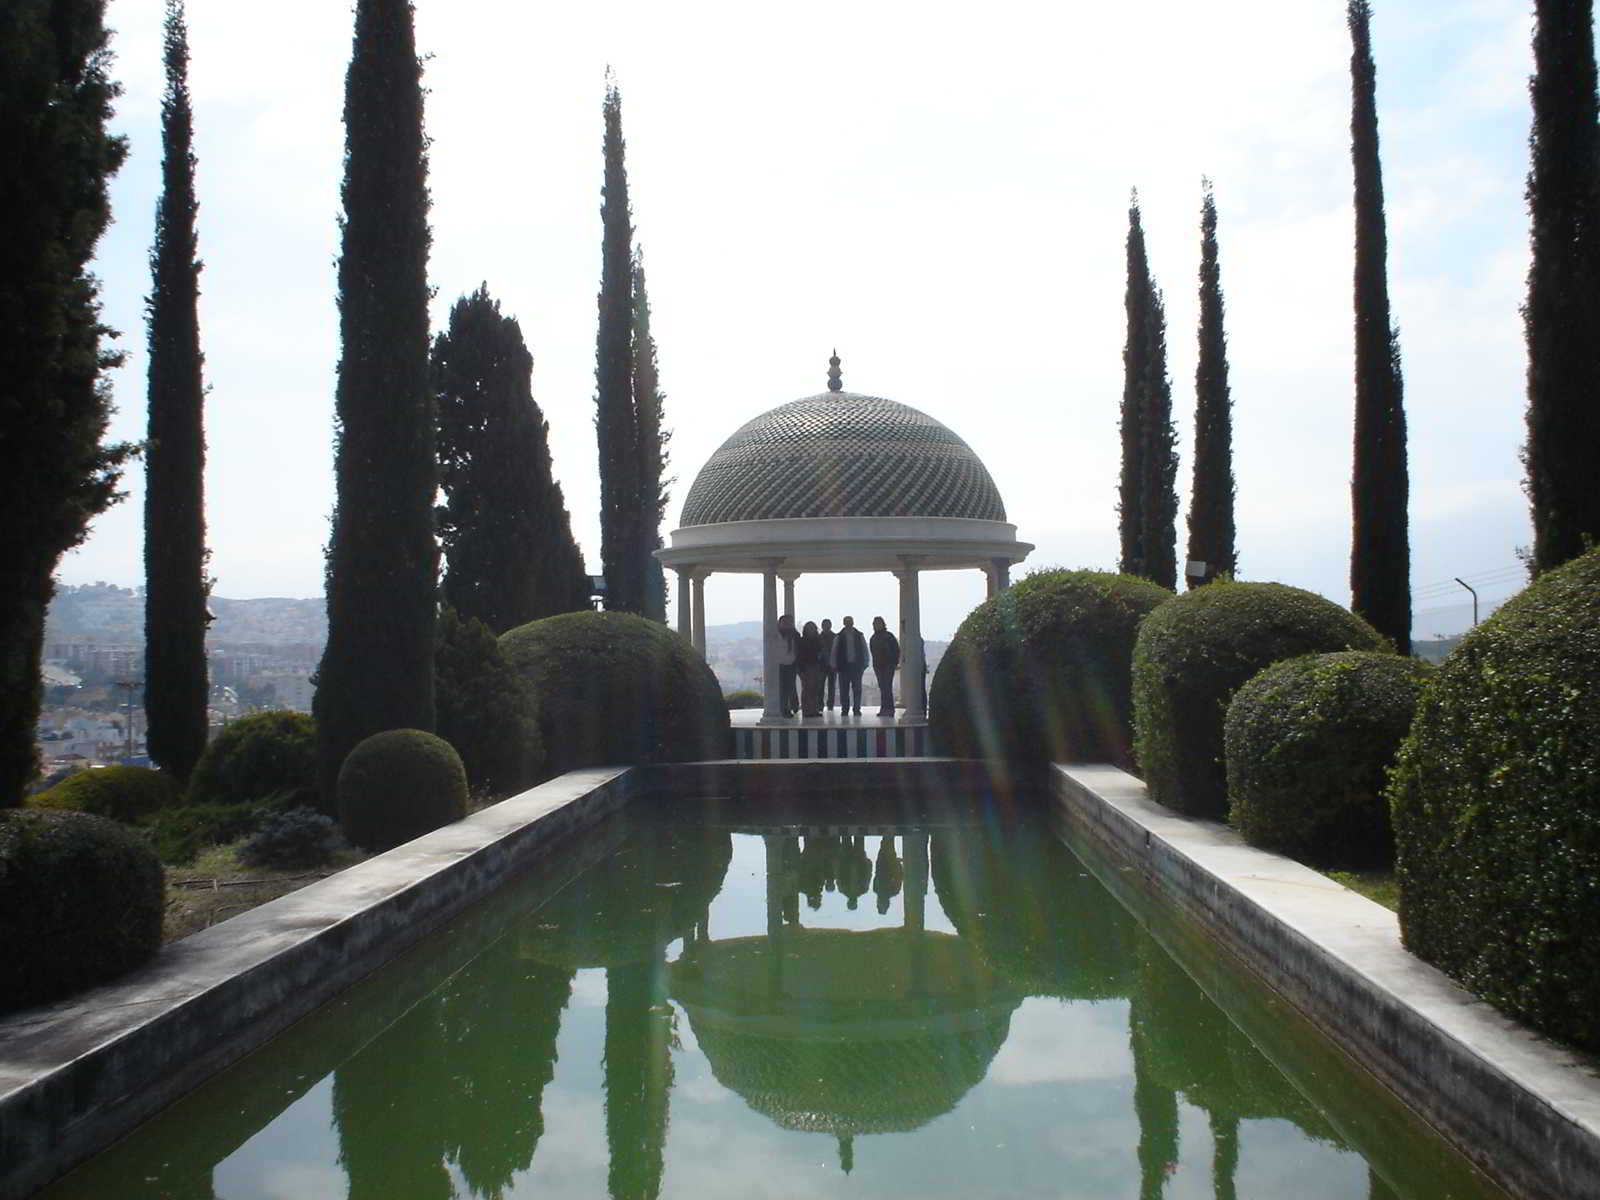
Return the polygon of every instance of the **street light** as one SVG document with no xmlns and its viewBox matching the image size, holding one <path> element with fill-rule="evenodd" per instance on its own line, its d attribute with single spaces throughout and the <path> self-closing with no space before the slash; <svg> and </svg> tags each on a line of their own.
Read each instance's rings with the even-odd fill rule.
<svg viewBox="0 0 1600 1200">
<path fill-rule="evenodd" d="M 1479 619 L 1478 614 L 1478 594 L 1472 587 L 1459 577 L 1455 577 L 1455 581 L 1471 593 L 1473 605 L 1473 627 L 1477 625 Z"/>
</svg>

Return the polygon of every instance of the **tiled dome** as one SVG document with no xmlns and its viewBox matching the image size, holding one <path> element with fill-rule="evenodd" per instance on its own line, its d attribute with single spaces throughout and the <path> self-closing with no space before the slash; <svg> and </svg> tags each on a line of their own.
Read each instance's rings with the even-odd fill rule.
<svg viewBox="0 0 1600 1200">
<path fill-rule="evenodd" d="M 689 489 L 680 520 L 681 527 L 788 518 L 851 517 L 920 517 L 963 518 L 1005 522 L 1005 508 L 989 472 L 968 445 L 946 426 L 914 408 L 885 398 L 831 390 L 789 402 L 760 415 L 740 428 L 712 455 Z"/>
</svg>

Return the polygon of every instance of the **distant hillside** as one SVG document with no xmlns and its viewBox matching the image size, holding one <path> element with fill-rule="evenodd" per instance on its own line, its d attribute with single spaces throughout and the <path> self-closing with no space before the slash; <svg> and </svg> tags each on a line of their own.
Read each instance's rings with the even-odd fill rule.
<svg viewBox="0 0 1600 1200">
<path fill-rule="evenodd" d="M 103 646 L 139 646 L 144 639 L 144 598 L 141 589 L 121 588 L 106 583 L 60 587 L 50 606 L 46 624 L 46 642 L 92 641 Z M 263 598 L 238 600 L 212 596 L 208 604 L 215 617 L 208 634 L 210 644 L 324 644 L 327 631 L 326 610 L 322 598 Z"/>
</svg>

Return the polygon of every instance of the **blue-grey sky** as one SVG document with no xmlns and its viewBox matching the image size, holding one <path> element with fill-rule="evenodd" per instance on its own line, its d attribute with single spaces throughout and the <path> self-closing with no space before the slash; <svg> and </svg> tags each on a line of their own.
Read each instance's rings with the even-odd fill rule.
<svg viewBox="0 0 1600 1200">
<path fill-rule="evenodd" d="M 538 6 L 417 0 L 418 46 L 427 59 L 436 327 L 457 297 L 484 282 L 522 324 L 577 538 L 599 570 L 592 397 L 603 74 L 612 65 L 622 90 L 634 219 L 645 251 L 676 474 L 668 530 L 695 473 L 725 436 L 760 411 L 823 388 L 829 350 L 839 347 L 847 388 L 891 397 L 927 412 L 960 433 L 987 463 L 1036 565 L 1114 566 L 1127 196 L 1139 187 L 1153 270 L 1164 292 L 1184 491 L 1190 468 L 1200 177 L 1215 181 L 1234 399 L 1241 576 L 1302 585 L 1347 603 L 1352 350 L 1348 39 L 1341 0 L 1243 0 L 1109 5 L 818 3 L 800 9 L 715 3 Z M 190 0 L 208 410 L 208 526 L 220 596 L 317 595 L 329 512 L 343 82 L 352 31 L 349 5 L 287 0 L 260 11 L 223 0 Z M 1519 311 L 1527 263 L 1528 0 L 1377 0 L 1374 27 L 1394 314 L 1400 327 L 1411 438 L 1412 538 L 1418 636 L 1465 623 L 1460 574 L 1491 600 L 1518 586 L 1516 548 L 1531 541 L 1521 482 L 1525 360 Z M 110 0 L 129 161 L 114 185 L 115 225 L 100 247 L 105 313 L 130 355 L 115 377 L 115 436 L 141 438 L 144 422 L 143 298 L 159 172 L 160 0 Z M 132 469 L 127 502 L 102 517 L 60 570 L 63 581 L 141 582 L 140 468 Z M 896 611 L 889 576 L 802 578 L 798 603 L 805 617 Z M 924 581 L 925 632 L 946 637 L 984 591 L 979 574 L 963 571 Z M 718 576 L 707 587 L 711 623 L 759 616 L 756 580 Z"/>
</svg>

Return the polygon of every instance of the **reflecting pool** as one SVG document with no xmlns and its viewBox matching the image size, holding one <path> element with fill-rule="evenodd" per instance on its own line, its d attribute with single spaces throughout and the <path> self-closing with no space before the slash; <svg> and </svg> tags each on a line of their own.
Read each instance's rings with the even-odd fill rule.
<svg viewBox="0 0 1600 1200">
<path fill-rule="evenodd" d="M 642 805 L 594 832 L 584 850 L 600 861 L 552 894 L 549 879 L 525 878 L 44 1193 L 46 1197 L 405 1198 L 491 1197 L 1163 1197 L 1426 1198 L 1499 1196 L 1349 1062 L 1294 1021 L 1254 981 L 1219 973 L 1214 953 L 1114 900 L 1097 879 L 1117 867 L 1083 861 L 1037 820 L 995 825 L 958 814 L 901 816 L 881 824 L 735 826 L 691 807 L 672 820 Z M 1165 947 L 1197 962 L 1192 975 Z"/>
</svg>

